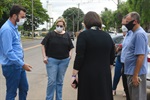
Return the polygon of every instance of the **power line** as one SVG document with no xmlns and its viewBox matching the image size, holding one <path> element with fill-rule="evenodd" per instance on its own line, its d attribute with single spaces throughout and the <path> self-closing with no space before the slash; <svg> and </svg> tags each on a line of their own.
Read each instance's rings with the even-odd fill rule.
<svg viewBox="0 0 150 100">
<path fill-rule="evenodd" d="M 111 0 L 117 5 L 119 5 L 113 0 Z M 119 1 L 120 0 L 118 0 L 118 1 Z"/>
</svg>

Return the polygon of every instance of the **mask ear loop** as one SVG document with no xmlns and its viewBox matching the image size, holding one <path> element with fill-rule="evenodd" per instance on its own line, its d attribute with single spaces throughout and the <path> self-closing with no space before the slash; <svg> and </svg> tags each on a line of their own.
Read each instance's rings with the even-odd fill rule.
<svg viewBox="0 0 150 100">
<path fill-rule="evenodd" d="M 18 14 L 17 16 L 16 14 L 17 17 L 16 22 L 19 22 Z"/>
</svg>

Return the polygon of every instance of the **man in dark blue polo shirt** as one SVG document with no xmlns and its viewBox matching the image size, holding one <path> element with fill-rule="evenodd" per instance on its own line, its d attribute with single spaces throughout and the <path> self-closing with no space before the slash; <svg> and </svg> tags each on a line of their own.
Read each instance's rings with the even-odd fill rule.
<svg viewBox="0 0 150 100">
<path fill-rule="evenodd" d="M 19 100 L 26 100 L 27 93 L 28 89 L 28 84 L 25 70 L 30 72 L 32 67 L 29 65 L 24 63 L 23 58 L 24 56 L 20 38 L 20 34 L 18 31 L 18 25 L 23 25 L 23 24 L 25 21 L 26 14 L 26 10 L 20 6 L 19 5 L 15 5 L 11 8 L 9 18 L 0 29 L 0 64 L 2 64 L 2 68 L 3 74 L 6 80 L 6 89 L 7 87 L 6 96 L 6 100 L 14 100 L 17 94 L 17 88 L 19 88 Z"/>
</svg>

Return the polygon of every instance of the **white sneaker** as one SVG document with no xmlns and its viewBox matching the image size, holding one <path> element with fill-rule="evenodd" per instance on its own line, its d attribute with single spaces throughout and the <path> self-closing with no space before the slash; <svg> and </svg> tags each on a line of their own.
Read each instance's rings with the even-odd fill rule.
<svg viewBox="0 0 150 100">
<path fill-rule="evenodd" d="M 126 97 L 126 95 L 127 94 L 123 93 L 123 97 Z"/>
</svg>

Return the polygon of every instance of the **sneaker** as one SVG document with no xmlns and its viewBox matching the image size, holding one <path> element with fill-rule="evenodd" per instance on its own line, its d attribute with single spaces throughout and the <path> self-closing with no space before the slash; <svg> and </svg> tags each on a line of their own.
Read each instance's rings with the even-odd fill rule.
<svg viewBox="0 0 150 100">
<path fill-rule="evenodd" d="M 127 94 L 123 93 L 123 97 L 126 97 L 126 95 Z"/>
<path fill-rule="evenodd" d="M 113 90 L 113 96 L 117 95 L 116 94 L 116 90 Z"/>
</svg>

